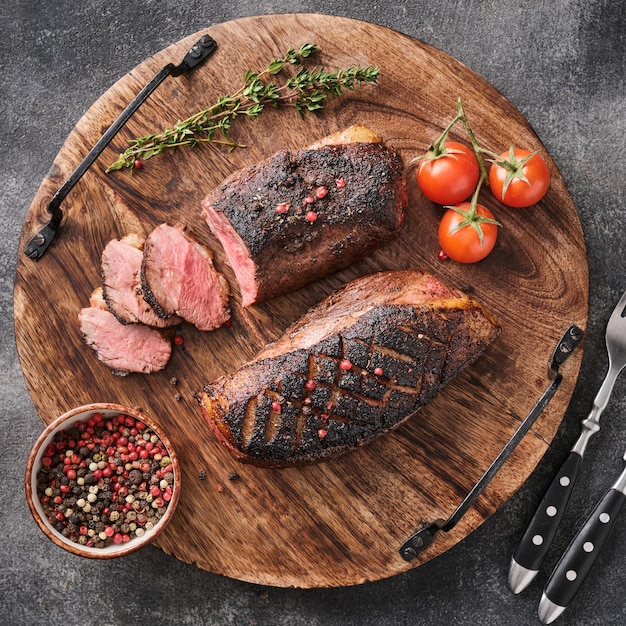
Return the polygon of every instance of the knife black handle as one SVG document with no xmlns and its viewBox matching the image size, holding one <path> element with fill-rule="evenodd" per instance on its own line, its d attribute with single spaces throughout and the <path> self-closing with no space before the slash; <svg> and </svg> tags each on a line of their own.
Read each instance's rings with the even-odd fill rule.
<svg viewBox="0 0 626 626">
<path fill-rule="evenodd" d="M 567 607 L 571 602 L 580 588 L 599 555 L 604 544 L 611 532 L 620 511 L 626 499 L 626 495 L 611 487 L 597 505 L 563 555 L 553 572 L 544 591 L 544 595 L 553 603 L 561 607 Z"/>
<path fill-rule="evenodd" d="M 518 544 L 513 557 L 518 564 L 529 570 L 538 571 L 544 559 L 548 552 L 570 498 L 582 461 L 582 456 L 572 450 L 567 457 L 555 475 L 536 510 Z"/>
</svg>

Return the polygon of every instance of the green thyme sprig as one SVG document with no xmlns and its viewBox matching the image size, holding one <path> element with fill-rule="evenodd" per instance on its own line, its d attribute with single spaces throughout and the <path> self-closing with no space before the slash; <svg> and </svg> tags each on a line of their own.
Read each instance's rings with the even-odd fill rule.
<svg viewBox="0 0 626 626">
<path fill-rule="evenodd" d="M 278 108 L 293 107 L 301 118 L 307 112 L 314 112 L 322 109 L 328 96 L 340 96 L 344 90 L 353 90 L 363 83 L 376 82 L 381 71 L 375 66 L 364 67 L 354 66 L 328 73 L 324 68 L 301 69 L 281 85 L 267 78 L 280 74 L 287 65 L 301 65 L 303 60 L 318 50 L 317 45 L 308 43 L 296 49 L 290 48 L 281 59 L 273 59 L 261 73 L 249 70 L 245 74 L 242 87 L 236 92 L 219 97 L 214 105 L 204 109 L 158 134 L 152 134 L 130 140 L 130 147 L 120 154 L 118 159 L 108 167 L 107 172 L 127 168 L 134 169 L 144 161 L 169 149 L 175 149 L 185 146 L 193 148 L 201 143 L 213 143 L 227 146 L 231 150 L 243 146 L 228 139 L 228 132 L 237 118 L 258 118 L 266 107 Z"/>
</svg>

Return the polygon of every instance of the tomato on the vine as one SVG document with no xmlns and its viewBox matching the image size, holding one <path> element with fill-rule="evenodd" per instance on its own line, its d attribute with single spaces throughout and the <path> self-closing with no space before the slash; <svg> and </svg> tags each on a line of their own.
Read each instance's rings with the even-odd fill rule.
<svg viewBox="0 0 626 626">
<path fill-rule="evenodd" d="M 537 203 L 545 196 L 550 183 L 550 171 L 544 159 L 538 154 L 511 146 L 510 150 L 501 154 L 494 160 L 489 172 L 489 185 L 495 197 L 507 206 L 518 208 L 524 208 Z"/>
<path fill-rule="evenodd" d="M 442 148 L 437 144 L 421 157 L 417 170 L 417 180 L 419 188 L 426 197 L 436 203 L 444 205 L 452 205 L 461 202 L 471 196 L 478 182 L 480 174 L 478 161 L 472 149 L 460 143 L 451 141 L 445 141 Z"/>
<path fill-rule="evenodd" d="M 484 259 L 493 249 L 497 240 L 498 223 L 488 208 L 476 203 L 473 211 L 471 202 L 463 202 L 448 209 L 444 214 L 439 225 L 438 234 L 439 242 L 443 251 L 449 258 L 462 263 L 473 263 Z"/>
</svg>

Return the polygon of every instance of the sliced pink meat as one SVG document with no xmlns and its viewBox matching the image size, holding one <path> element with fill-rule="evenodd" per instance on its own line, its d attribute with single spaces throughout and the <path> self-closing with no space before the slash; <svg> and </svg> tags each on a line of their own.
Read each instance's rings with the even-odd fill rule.
<svg viewBox="0 0 626 626">
<path fill-rule="evenodd" d="M 132 372 L 148 374 L 164 369 L 171 355 L 171 342 L 163 332 L 140 323 L 122 325 L 107 308 L 97 291 L 90 299 L 91 306 L 81 310 L 78 317 L 85 343 L 97 353 L 98 359 L 112 370 L 115 375 L 125 376 Z"/>
<path fill-rule="evenodd" d="M 141 280 L 145 300 L 150 303 L 157 315 L 166 319 L 176 314 L 202 331 L 212 330 L 223 325 L 230 318 L 228 284 L 224 276 L 216 270 L 213 264 L 213 256 L 209 248 L 199 243 L 191 231 L 186 226 L 161 224 L 150 234 L 145 243 L 141 273 Z"/>
<path fill-rule="evenodd" d="M 178 324 L 183 320 L 175 315 L 165 318 L 159 317 L 151 306 L 144 300 L 140 274 L 142 266 L 144 238 L 132 233 L 120 239 L 109 242 L 102 253 L 102 267 L 101 271 L 102 279 L 103 296 L 108 308 L 122 324 L 135 323 L 140 322 L 150 326 L 162 328 Z"/>
</svg>

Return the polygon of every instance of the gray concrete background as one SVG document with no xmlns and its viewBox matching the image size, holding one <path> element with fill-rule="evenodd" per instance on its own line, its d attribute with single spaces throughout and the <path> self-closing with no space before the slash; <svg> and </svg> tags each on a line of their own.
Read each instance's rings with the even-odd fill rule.
<svg viewBox="0 0 626 626">
<path fill-rule="evenodd" d="M 545 486 L 577 434 L 579 419 L 588 411 L 607 366 L 603 335 L 606 318 L 626 285 L 624 155 L 626 151 L 626 16 L 623 2 L 583 0 L 457 2 L 453 0 L 361 3 L 351 0 L 267 1 L 86 0 L 80 1 L 3 0 L 0 10 L 0 81 L 2 112 L 0 163 L 3 232 L 0 241 L 1 422 L 0 485 L 0 623 L 10 625 L 129 625 L 152 623 L 167 625 L 328 626 L 340 625 L 523 625 L 536 623 L 536 609 L 549 566 L 521 596 L 510 594 L 506 581 L 510 556 L 521 532 Z M 211 24 L 249 15 L 301 11 L 343 15 L 391 27 L 441 49 L 486 78 L 521 110 L 551 153 L 565 180 L 579 212 L 588 246 L 590 271 L 590 319 L 581 375 L 565 420 L 550 450 L 522 489 L 484 525 L 448 553 L 418 569 L 377 583 L 342 589 L 302 590 L 264 588 L 200 571 L 150 547 L 124 560 L 96 563 L 68 555 L 47 541 L 29 516 L 21 481 L 29 449 L 42 427 L 24 383 L 14 343 L 12 315 L 12 293 L 18 239 L 29 204 L 67 134 L 95 99 L 142 60 L 172 43 Z M 603 419 L 603 430 L 592 440 L 583 475 L 547 565 L 553 566 L 572 533 L 622 467 L 620 459 L 626 440 L 626 375 L 618 383 Z M 626 624 L 626 518 L 624 514 L 588 582 L 559 623 L 582 626 Z"/>
</svg>

